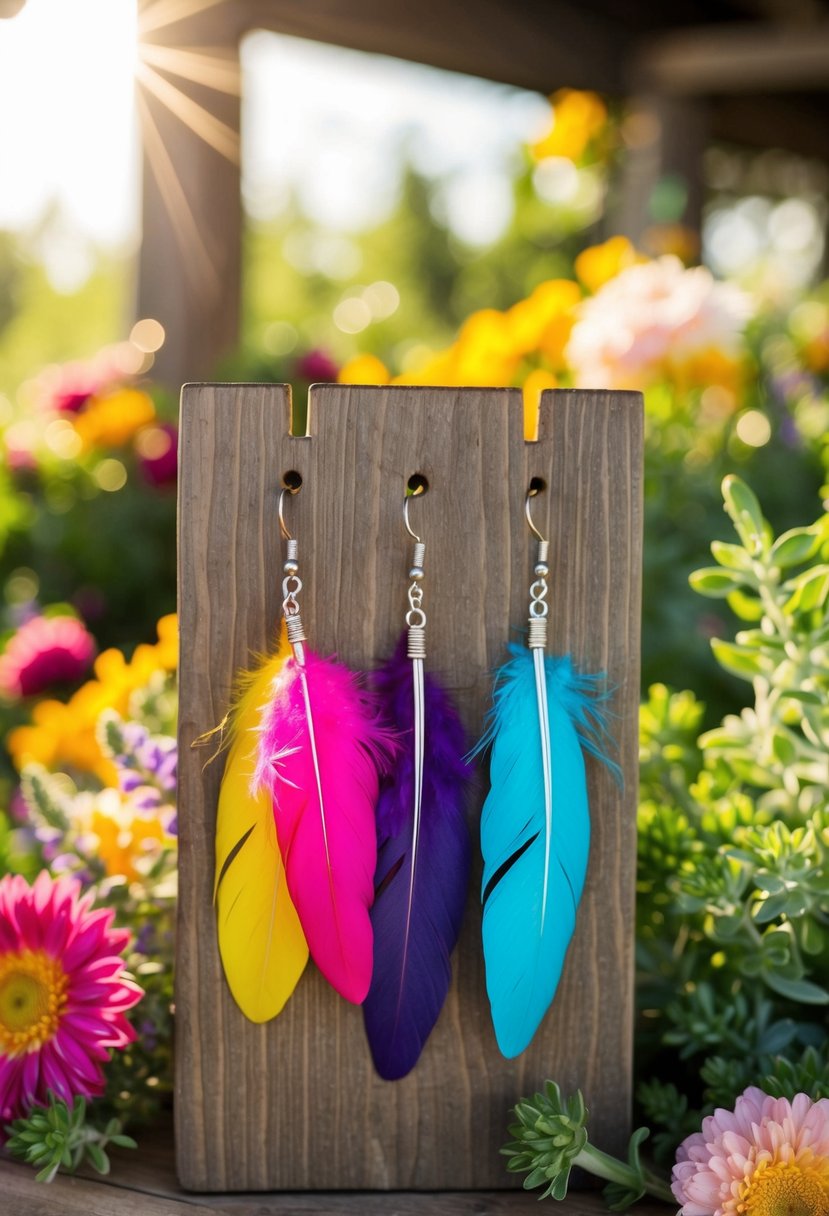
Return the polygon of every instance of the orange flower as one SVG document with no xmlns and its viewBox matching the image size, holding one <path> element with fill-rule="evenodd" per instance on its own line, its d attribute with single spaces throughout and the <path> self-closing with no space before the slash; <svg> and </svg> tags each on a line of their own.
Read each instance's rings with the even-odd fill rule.
<svg viewBox="0 0 829 1216">
<path fill-rule="evenodd" d="M 531 149 L 532 156 L 537 160 L 553 157 L 562 157 L 575 161 L 581 160 L 590 142 L 604 129 L 608 118 L 607 109 L 601 98 L 593 92 L 568 89 L 561 89 L 551 97 L 552 111 L 551 129 Z"/>
<path fill-rule="evenodd" d="M 522 357 L 537 352 L 543 353 L 554 366 L 563 366 L 563 353 L 575 318 L 574 311 L 582 297 L 577 284 L 570 280 L 546 280 L 538 286 L 527 299 L 518 302 L 506 314 L 508 329 L 514 352 Z"/>
<path fill-rule="evenodd" d="M 580 253 L 575 260 L 575 273 L 590 293 L 595 293 L 604 285 L 629 266 L 648 260 L 638 254 L 630 241 L 625 236 L 614 236 L 603 243 L 589 248 Z"/>
<path fill-rule="evenodd" d="M 538 436 L 538 426 L 541 394 L 543 390 L 557 387 L 556 377 L 550 372 L 544 369 L 538 368 L 529 373 L 524 382 L 523 389 L 524 411 L 524 438 L 528 441 L 535 441 Z"/>
<path fill-rule="evenodd" d="M 338 382 L 345 384 L 383 385 L 389 384 L 390 373 L 380 359 L 370 354 L 362 354 L 354 357 L 346 362 L 338 373 Z"/>
<path fill-rule="evenodd" d="M 81 795 L 75 800 L 79 821 L 77 825 L 84 833 L 96 837 L 94 851 L 110 876 L 123 876 L 130 882 L 140 877 L 139 863 L 144 859 L 157 856 L 162 846 L 174 844 L 174 838 L 166 833 L 158 816 L 141 813 L 134 808 L 118 789 L 108 788 L 91 795 Z"/>
<path fill-rule="evenodd" d="M 62 767 L 94 773 L 105 785 L 117 785 L 117 774 L 113 765 L 103 754 L 96 738 L 97 722 L 104 709 L 111 708 L 123 715 L 128 715 L 131 694 L 147 685 L 156 671 L 174 671 L 177 664 L 177 617 L 169 614 L 158 622 L 158 643 L 154 645 L 139 645 L 129 662 L 117 649 L 107 650 L 98 657 L 94 665 L 95 678 L 78 689 L 66 704 L 53 700 L 45 700 L 34 706 L 31 725 L 20 727 L 9 733 L 7 744 L 14 764 L 19 769 L 30 763 L 38 763 L 49 769 Z"/>
<path fill-rule="evenodd" d="M 106 396 L 90 398 L 83 410 L 72 418 L 73 425 L 82 442 L 84 451 L 97 448 L 121 447 L 131 439 L 135 433 L 155 419 L 155 407 L 150 397 L 141 390 L 122 388 Z"/>
</svg>

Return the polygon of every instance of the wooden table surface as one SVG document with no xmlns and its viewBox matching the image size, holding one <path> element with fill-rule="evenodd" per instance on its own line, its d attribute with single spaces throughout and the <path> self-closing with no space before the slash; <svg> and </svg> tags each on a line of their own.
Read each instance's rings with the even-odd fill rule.
<svg viewBox="0 0 829 1216">
<path fill-rule="evenodd" d="M 32 1168 L 0 1156 L 0 1212 L 5 1216 L 207 1216 L 224 1213 L 228 1216 L 337 1216 L 485 1216 L 518 1216 L 535 1211 L 556 1216 L 600 1216 L 608 1211 L 598 1193 L 576 1193 L 559 1205 L 549 1200 L 539 1209 L 536 1192 L 511 1191 L 358 1193 L 284 1193 L 220 1195 L 189 1194 L 180 1190 L 175 1176 L 171 1127 L 151 1134 L 142 1134 L 138 1151 L 113 1150 L 113 1173 L 103 1180 L 97 1176 L 59 1177 L 50 1185 L 36 1184 Z M 634 1209 L 635 1216 L 669 1216 L 673 1209 L 660 1204 L 643 1203 Z"/>
</svg>

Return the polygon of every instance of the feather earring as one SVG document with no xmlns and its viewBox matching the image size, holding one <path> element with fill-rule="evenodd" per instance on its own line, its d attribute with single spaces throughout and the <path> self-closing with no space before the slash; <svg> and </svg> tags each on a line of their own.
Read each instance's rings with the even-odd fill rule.
<svg viewBox="0 0 829 1216">
<path fill-rule="evenodd" d="M 481 818 L 483 942 L 487 989 L 497 1042 L 504 1057 L 514 1058 L 528 1046 L 554 997 L 574 928 L 587 870 L 590 830 L 584 751 L 601 759 L 619 777 L 619 767 L 604 754 L 609 740 L 605 724 L 607 695 L 599 693 L 600 676 L 578 674 L 568 656 L 545 656 L 547 638 L 548 544 L 531 520 L 530 501 L 540 488 L 533 482 L 524 503 L 527 522 L 538 543 L 530 599 L 528 645 L 510 645 L 511 658 L 496 672 L 492 708 L 485 733 L 474 751 L 490 748 L 490 787 Z"/>
<path fill-rule="evenodd" d="M 470 845 L 463 807 L 470 775 L 463 726 L 447 691 L 424 670 L 426 621 L 422 586 L 425 545 L 408 524 L 408 496 L 404 503 L 404 525 L 415 542 L 408 597 L 407 627 L 391 657 L 378 673 L 376 684 L 388 717 L 400 737 L 401 749 L 392 773 L 383 779 L 377 811 L 378 861 L 371 918 L 374 928 L 374 968 L 371 986 L 363 1008 L 366 1032 L 376 1070 L 386 1081 L 402 1078 L 414 1067 L 443 1007 L 451 980 L 451 954 L 459 936 L 468 886 Z"/>
<path fill-rule="evenodd" d="M 262 953 L 281 948 L 289 925 L 331 985 L 348 1001 L 362 1003 L 372 978 L 373 936 L 369 912 L 374 893 L 373 878 L 376 862 L 375 810 L 380 772 L 392 749 L 391 735 L 381 723 L 374 698 L 347 667 L 314 654 L 307 646 L 298 600 L 301 589 L 297 541 L 289 535 L 283 515 L 284 497 L 297 489 L 282 489 L 279 502 L 280 531 L 287 544 L 283 586 L 283 648 L 252 680 L 250 687 L 251 704 L 243 719 L 246 795 L 266 822 L 256 838 L 229 826 L 233 799 L 228 792 L 226 815 L 220 816 L 217 837 L 217 897 L 221 906 L 226 887 L 229 909 L 238 887 L 246 888 L 237 861 L 245 848 L 248 868 L 269 891 L 260 871 L 263 866 L 279 880 L 283 916 L 275 906 L 266 926 L 267 946 L 260 940 L 261 928 L 251 925 L 226 941 L 222 954 L 227 979 L 247 966 L 242 956 L 245 949 Z M 270 846 L 274 831 L 277 857 L 258 848 L 265 836 Z"/>
<path fill-rule="evenodd" d="M 219 948 L 225 975 L 232 994 L 243 1013 L 253 1022 L 267 1022 L 279 1013 L 293 991 L 308 961 L 308 947 L 288 891 L 283 862 L 277 843 L 272 803 L 264 790 L 252 792 L 251 785 L 256 764 L 257 732 L 263 702 L 291 653 L 283 625 L 278 651 L 264 660 L 258 669 L 239 680 L 236 701 L 227 718 L 229 750 L 219 795 L 215 845 L 216 862 L 214 888 Z"/>
</svg>

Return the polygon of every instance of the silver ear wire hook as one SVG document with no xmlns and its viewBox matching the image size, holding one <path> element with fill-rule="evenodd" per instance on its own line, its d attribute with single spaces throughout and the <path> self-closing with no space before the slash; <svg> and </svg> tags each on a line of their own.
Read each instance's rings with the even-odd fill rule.
<svg viewBox="0 0 829 1216">
<path fill-rule="evenodd" d="M 422 495 L 424 491 L 420 489 L 411 494 L 407 494 L 404 498 L 404 523 L 406 530 L 412 539 L 418 544 L 422 543 L 420 536 L 413 531 L 409 519 L 409 502 L 411 497 L 418 497 Z"/>
<path fill-rule="evenodd" d="M 285 541 L 289 542 L 294 541 L 286 525 L 284 517 L 284 500 L 286 494 L 291 495 L 298 493 L 298 489 L 292 489 L 287 486 L 283 486 L 280 493 L 278 505 L 278 517 L 281 536 Z"/>
<path fill-rule="evenodd" d="M 532 533 L 538 541 L 545 545 L 548 543 L 542 535 L 532 519 L 530 504 L 532 498 L 538 495 L 539 491 L 530 487 L 527 492 L 525 500 L 525 516 L 529 527 Z"/>
</svg>

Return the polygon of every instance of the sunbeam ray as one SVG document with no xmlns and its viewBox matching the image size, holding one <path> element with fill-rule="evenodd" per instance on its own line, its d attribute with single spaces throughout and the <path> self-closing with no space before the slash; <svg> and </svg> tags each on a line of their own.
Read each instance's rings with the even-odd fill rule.
<svg viewBox="0 0 829 1216">
<path fill-rule="evenodd" d="M 210 252 L 206 245 L 186 194 L 146 98 L 138 91 L 137 103 L 147 159 L 172 223 L 174 234 L 184 255 L 184 262 L 196 288 L 214 296 L 220 289 L 219 276 Z"/>
<path fill-rule="evenodd" d="M 183 49 L 163 46 L 151 43 L 142 43 L 139 48 L 140 61 L 167 73 L 192 82 L 204 85 L 214 90 L 238 96 L 241 88 L 241 74 L 236 56 L 222 55 L 218 49 L 212 53 L 194 48 Z"/>
<path fill-rule="evenodd" d="M 157 0 L 139 11 L 138 20 L 139 37 L 199 14 L 221 3 L 225 3 L 225 0 Z"/>
<path fill-rule="evenodd" d="M 240 162 L 240 142 L 238 132 L 217 117 L 186 94 L 177 86 L 160 75 L 154 68 L 139 60 L 135 72 L 140 83 L 157 97 L 176 116 L 219 153 L 235 164 Z"/>
</svg>

